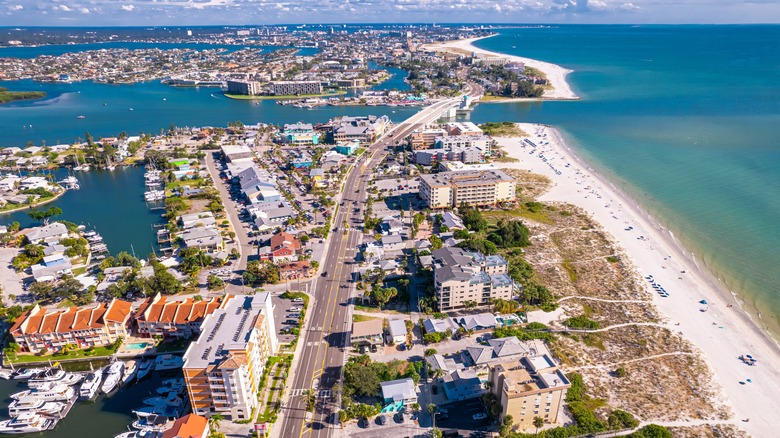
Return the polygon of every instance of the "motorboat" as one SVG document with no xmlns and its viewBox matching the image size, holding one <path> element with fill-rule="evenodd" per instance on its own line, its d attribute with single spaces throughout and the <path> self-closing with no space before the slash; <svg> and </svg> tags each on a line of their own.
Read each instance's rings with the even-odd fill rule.
<svg viewBox="0 0 780 438">
<path fill-rule="evenodd" d="M 166 395 L 168 396 L 160 396 L 147 398 L 142 402 L 146 405 L 155 406 L 162 405 L 166 405 L 174 407 L 181 407 L 183 403 L 182 397 L 181 399 L 175 391 L 172 391 Z"/>
<path fill-rule="evenodd" d="M 153 190 L 146 192 L 144 195 L 145 200 L 148 202 L 161 200 L 165 198 L 165 191 L 161 190 Z"/>
<path fill-rule="evenodd" d="M 38 413 L 44 415 L 53 416 L 61 412 L 67 404 L 60 402 L 55 402 L 45 401 L 41 399 L 32 397 L 28 397 L 17 400 L 14 400 L 9 404 L 8 409 L 9 417 L 14 418 L 26 413 Z"/>
<path fill-rule="evenodd" d="M 97 372 L 90 373 L 86 378 L 82 384 L 79 391 L 79 398 L 83 400 L 90 400 L 94 398 L 97 394 L 100 388 L 102 379 L 102 370 L 98 370 Z"/>
<path fill-rule="evenodd" d="M 38 398 L 47 401 L 68 401 L 75 395 L 75 391 L 72 387 L 60 384 L 49 385 L 41 388 L 26 390 L 10 395 L 10 398 L 18 400 L 23 398 L 30 397 Z"/>
<path fill-rule="evenodd" d="M 158 417 L 155 415 L 150 415 L 150 416 L 139 419 L 133 422 L 131 425 L 133 428 L 141 430 L 164 430 L 168 422 L 167 418 L 162 417 Z"/>
<path fill-rule="evenodd" d="M 176 369 L 180 369 L 184 363 L 183 359 L 179 356 L 174 355 L 170 354 L 164 354 L 159 356 L 155 360 L 155 370 L 162 371 Z"/>
<path fill-rule="evenodd" d="M 152 406 L 144 406 L 132 411 L 135 414 L 140 418 L 148 418 L 153 416 L 157 417 L 170 418 L 168 419 L 178 418 L 180 415 L 180 408 L 170 406 L 163 404 Z"/>
<path fill-rule="evenodd" d="M 114 438 L 158 438 L 162 437 L 163 433 L 162 431 L 150 430 L 146 430 L 130 431 L 119 434 L 114 436 Z"/>
<path fill-rule="evenodd" d="M 28 385 L 32 388 L 34 388 L 42 384 L 59 381 L 65 377 L 66 373 L 65 371 L 59 368 L 48 368 L 33 378 L 29 379 Z"/>
<path fill-rule="evenodd" d="M 14 374 L 14 372 L 10 370 L 0 370 L 0 379 L 8 380 L 12 378 Z"/>
<path fill-rule="evenodd" d="M 115 361 L 108 369 L 105 378 L 101 386 L 101 391 L 106 394 L 107 394 L 116 389 L 120 382 L 123 373 L 124 367 L 124 363 L 120 361 Z"/>
<path fill-rule="evenodd" d="M 139 381 L 148 375 L 155 367 L 155 361 L 148 359 L 143 361 L 138 368 L 137 376 L 136 376 Z"/>
<path fill-rule="evenodd" d="M 38 375 L 42 371 L 39 369 L 23 368 L 18 370 L 17 370 L 15 374 L 13 375 L 13 379 L 18 380 L 25 380 L 29 379 Z"/>
<path fill-rule="evenodd" d="M 38 414 L 32 413 L 24 414 L 10 420 L 0 421 L 0 433 L 12 434 L 16 434 L 40 432 L 53 428 L 56 423 L 56 420 L 51 418 L 46 418 Z"/>
<path fill-rule="evenodd" d="M 125 365 L 121 380 L 122 384 L 125 384 L 134 378 L 138 369 L 137 366 L 137 362 L 134 360 L 129 360 Z"/>
<path fill-rule="evenodd" d="M 163 386 L 156 389 L 156 392 L 161 395 L 166 395 L 172 392 L 179 394 L 183 392 L 185 388 L 185 384 L 183 379 L 170 379 L 163 381 Z"/>
</svg>

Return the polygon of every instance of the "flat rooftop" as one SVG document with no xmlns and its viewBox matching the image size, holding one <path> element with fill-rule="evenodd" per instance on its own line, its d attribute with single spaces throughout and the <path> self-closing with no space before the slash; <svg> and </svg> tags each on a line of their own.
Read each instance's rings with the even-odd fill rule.
<svg viewBox="0 0 780 438">
<path fill-rule="evenodd" d="M 191 343 L 184 356 L 185 363 L 183 368 L 206 368 L 209 364 L 217 365 L 226 355 L 229 350 L 245 350 L 251 331 L 255 328 L 259 316 L 266 311 L 266 302 L 269 298 L 268 292 L 251 295 L 236 295 L 204 320 L 201 327 L 201 333 L 196 341 Z"/>
</svg>

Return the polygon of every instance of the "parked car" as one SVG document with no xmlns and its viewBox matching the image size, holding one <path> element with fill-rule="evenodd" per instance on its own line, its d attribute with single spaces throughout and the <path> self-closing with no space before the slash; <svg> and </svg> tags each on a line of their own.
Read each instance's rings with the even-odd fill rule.
<svg viewBox="0 0 780 438">
<path fill-rule="evenodd" d="M 298 325 L 298 321 L 296 320 L 289 319 L 284 322 L 285 325 Z"/>
<path fill-rule="evenodd" d="M 387 423 L 387 419 L 385 415 L 380 415 L 378 418 L 379 424 L 382 425 L 386 425 Z"/>
<path fill-rule="evenodd" d="M 477 421 L 478 420 L 483 420 L 487 418 L 487 415 L 484 413 L 477 413 L 472 416 L 473 420 Z"/>
<path fill-rule="evenodd" d="M 369 422 L 367 418 L 360 418 L 358 421 L 358 426 L 361 428 L 368 428 L 369 426 Z"/>
<path fill-rule="evenodd" d="M 302 311 L 302 307 L 291 307 L 289 310 L 289 312 L 298 312 Z"/>
<path fill-rule="evenodd" d="M 438 394 L 438 387 L 437 385 L 433 385 L 431 389 L 433 394 Z"/>
<path fill-rule="evenodd" d="M 303 302 L 305 301 L 301 298 L 296 298 L 292 299 L 292 302 Z"/>
</svg>

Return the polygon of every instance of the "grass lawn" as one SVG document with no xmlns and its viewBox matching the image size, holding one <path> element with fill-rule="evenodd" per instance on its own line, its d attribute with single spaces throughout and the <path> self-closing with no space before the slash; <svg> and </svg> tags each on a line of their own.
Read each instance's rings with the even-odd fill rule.
<svg viewBox="0 0 780 438">
<path fill-rule="evenodd" d="M 176 339 L 162 342 L 156 347 L 156 351 L 162 353 L 169 352 L 182 351 L 186 349 L 192 341 L 192 339 Z"/>
<path fill-rule="evenodd" d="M 169 192 L 182 186 L 188 186 L 191 188 L 196 188 L 204 184 L 203 178 L 196 178 L 194 179 L 177 180 L 172 182 L 167 182 L 165 186 L 166 190 Z"/>
<path fill-rule="evenodd" d="M 362 322 L 371 320 L 378 319 L 378 318 L 361 315 L 353 314 L 353 322 Z"/>
<path fill-rule="evenodd" d="M 12 363 L 21 363 L 46 362 L 50 361 L 54 362 L 64 360 L 84 358 L 94 358 L 111 356 L 115 351 L 114 349 L 107 347 L 95 347 L 90 350 L 86 349 L 78 350 L 64 354 L 49 354 L 45 355 L 23 354 L 18 354 L 15 358 L 7 357 Z"/>
</svg>

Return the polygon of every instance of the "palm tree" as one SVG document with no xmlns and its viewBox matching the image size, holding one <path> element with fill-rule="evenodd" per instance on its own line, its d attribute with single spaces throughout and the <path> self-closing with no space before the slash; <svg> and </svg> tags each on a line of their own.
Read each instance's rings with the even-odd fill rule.
<svg viewBox="0 0 780 438">
<path fill-rule="evenodd" d="M 316 394 L 314 390 L 312 389 L 308 389 L 303 392 L 303 396 L 305 397 L 307 407 L 307 411 L 313 411 L 316 400 Z"/>
<path fill-rule="evenodd" d="M 223 415 L 219 414 L 215 414 L 210 416 L 209 420 L 210 428 L 212 435 L 218 428 L 219 430 L 220 422 L 224 419 Z"/>
<path fill-rule="evenodd" d="M 438 410 L 438 406 L 435 403 L 431 403 L 427 405 L 427 409 L 429 413 L 431 416 L 433 427 L 435 430 L 435 415 Z"/>
<path fill-rule="evenodd" d="M 538 434 L 539 427 L 540 428 L 544 426 L 544 419 L 541 417 L 538 416 L 533 419 L 533 424 L 536 429 L 535 435 L 536 434 Z"/>
</svg>

